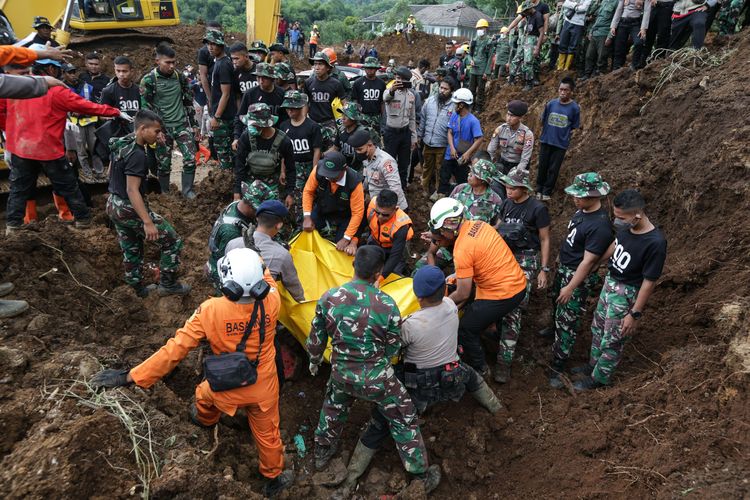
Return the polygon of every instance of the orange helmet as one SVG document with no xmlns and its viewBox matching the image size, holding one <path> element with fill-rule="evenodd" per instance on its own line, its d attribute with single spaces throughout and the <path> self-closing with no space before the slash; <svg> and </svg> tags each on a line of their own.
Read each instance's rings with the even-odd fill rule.
<svg viewBox="0 0 750 500">
<path fill-rule="evenodd" d="M 337 60 L 337 56 L 335 51 L 333 48 L 327 47 L 322 50 L 322 52 L 326 54 L 329 58 L 330 64 L 332 65 L 336 64 Z"/>
</svg>

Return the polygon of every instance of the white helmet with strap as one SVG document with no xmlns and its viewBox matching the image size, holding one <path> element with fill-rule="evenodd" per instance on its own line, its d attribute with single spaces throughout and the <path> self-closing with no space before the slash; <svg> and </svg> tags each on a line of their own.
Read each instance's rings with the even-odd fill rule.
<svg viewBox="0 0 750 500">
<path fill-rule="evenodd" d="M 261 299 L 267 294 L 267 290 L 263 294 L 261 289 L 265 283 L 263 278 L 264 272 L 263 262 L 258 253 L 248 248 L 236 248 L 229 252 L 217 262 L 217 266 L 222 285 L 221 290 L 224 295 L 232 301 L 244 303 L 256 298 Z"/>
<path fill-rule="evenodd" d="M 465 207 L 461 202 L 452 198 L 446 197 L 435 202 L 431 209 L 428 224 L 430 230 L 438 230 L 443 228 L 446 222 L 446 220 L 458 218 L 460 224 L 460 219 L 463 218 Z M 451 227 L 447 229 L 455 229 Z"/>
</svg>

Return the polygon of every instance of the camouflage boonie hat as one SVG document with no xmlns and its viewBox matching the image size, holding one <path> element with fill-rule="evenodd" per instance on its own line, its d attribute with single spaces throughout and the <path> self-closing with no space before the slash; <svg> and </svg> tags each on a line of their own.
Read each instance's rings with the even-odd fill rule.
<svg viewBox="0 0 750 500">
<path fill-rule="evenodd" d="M 224 36 L 222 32 L 214 30 L 208 30 L 205 35 L 203 39 L 203 43 L 213 43 L 224 46 L 225 45 Z"/>
<path fill-rule="evenodd" d="M 601 197 L 607 195 L 610 191 L 610 187 L 608 183 L 604 182 L 600 175 L 595 172 L 588 172 L 576 176 L 572 184 L 565 188 L 565 192 L 570 195 L 577 198 Z"/>
<path fill-rule="evenodd" d="M 314 56 L 313 57 L 309 59 L 310 64 L 314 64 L 314 62 L 318 61 L 322 61 L 330 67 L 332 67 L 329 56 L 326 53 L 322 52 L 316 52 Z"/>
<path fill-rule="evenodd" d="M 276 79 L 276 72 L 274 66 L 270 64 L 266 63 L 258 63 L 255 68 L 254 75 L 260 77 L 264 77 L 274 79 Z"/>
<path fill-rule="evenodd" d="M 371 57 L 366 57 L 364 61 L 363 68 L 373 68 L 378 69 L 380 68 L 380 64 L 379 60 L 375 57 L 369 56 Z"/>
<path fill-rule="evenodd" d="M 286 92 L 284 96 L 284 100 L 281 105 L 282 108 L 289 108 L 298 109 L 303 107 L 308 104 L 309 100 L 307 95 L 297 90 L 291 90 Z"/>
<path fill-rule="evenodd" d="M 274 67 L 276 75 L 276 78 L 281 80 L 284 82 L 291 82 L 295 81 L 295 74 L 290 65 L 284 62 L 279 62 Z"/>
<path fill-rule="evenodd" d="M 278 117 L 272 114 L 271 107 L 264 103 L 257 103 L 248 107 L 248 111 L 247 114 L 241 117 L 241 122 L 247 126 L 264 127 L 273 127 L 278 120 Z"/>
<path fill-rule="evenodd" d="M 498 176 L 498 180 L 504 185 L 512 187 L 521 187 L 526 188 L 529 192 L 533 192 L 533 189 L 530 183 L 530 176 L 528 171 L 519 167 L 514 167 L 509 171 L 507 175 L 501 174 Z"/>
<path fill-rule="evenodd" d="M 336 110 L 341 113 L 345 116 L 352 120 L 357 121 L 361 121 L 365 118 L 362 114 L 362 107 L 358 102 L 350 101 L 344 105 Z"/>
<path fill-rule="evenodd" d="M 263 41 L 259 40 L 254 40 L 248 49 L 248 52 L 261 52 L 267 55 L 269 51 L 267 47 Z"/>
<path fill-rule="evenodd" d="M 521 4 L 520 8 L 521 12 L 531 9 L 534 7 L 532 0 L 526 0 Z"/>
<path fill-rule="evenodd" d="M 484 159 L 479 159 L 475 164 L 471 166 L 470 171 L 472 175 L 485 182 L 489 184 L 495 175 L 496 169 L 495 165 L 491 161 Z"/>
<path fill-rule="evenodd" d="M 256 210 L 262 202 L 269 200 L 274 199 L 273 192 L 269 186 L 260 180 L 256 180 L 251 183 L 244 181 L 241 184 L 241 199 L 253 206 Z"/>
</svg>

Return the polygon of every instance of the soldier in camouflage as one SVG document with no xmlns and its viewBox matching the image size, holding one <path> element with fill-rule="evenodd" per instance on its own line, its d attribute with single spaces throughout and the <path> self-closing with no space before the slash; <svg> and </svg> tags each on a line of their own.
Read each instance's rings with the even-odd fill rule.
<svg viewBox="0 0 750 500">
<path fill-rule="evenodd" d="M 521 322 L 522 312 L 527 308 L 533 284 L 536 280 L 539 290 L 547 287 L 550 269 L 548 265 L 550 254 L 550 218 L 546 205 L 531 196 L 533 189 L 529 181 L 529 172 L 521 167 L 515 167 L 506 175 L 500 175 L 499 180 L 505 188 L 507 198 L 502 202 L 497 230 L 508 245 L 527 278 L 526 295 L 519 306 L 503 317 L 502 325 L 498 325 L 500 336 L 497 360 L 497 368 L 493 371 L 494 380 L 499 383 L 506 383 L 510 378 L 512 361 L 521 330 Z"/>
<path fill-rule="evenodd" d="M 524 90 L 529 90 L 533 87 L 534 75 L 534 60 L 539 56 L 541 49 L 541 44 L 543 40 L 542 33 L 544 26 L 544 18 L 541 12 L 536 10 L 531 0 L 525 0 L 520 7 L 521 13 L 525 22 L 523 41 L 519 41 L 518 51 L 514 59 L 516 66 L 521 65 L 521 71 L 524 77 L 525 83 Z M 511 23 L 511 27 L 518 26 L 520 22 L 518 18 Z"/>
<path fill-rule="evenodd" d="M 565 366 L 573 348 L 589 294 L 598 277 L 597 268 L 600 260 L 612 242 L 612 228 L 607 210 L 601 206 L 601 198 L 609 193 L 610 188 L 597 172 L 589 172 L 575 176 L 573 184 L 565 188 L 566 194 L 572 196 L 577 210 L 568 225 L 568 233 L 561 246 L 559 257 L 559 267 L 554 281 L 553 292 L 556 296 L 554 318 L 555 334 L 549 383 L 554 388 L 561 388 L 563 384 L 559 377 Z"/>
<path fill-rule="evenodd" d="M 251 222 L 255 217 L 256 210 L 263 201 L 275 199 L 273 190 L 261 181 L 257 180 L 250 183 L 242 181 L 241 192 L 241 199 L 233 202 L 223 209 L 213 226 L 209 238 L 208 245 L 210 254 L 205 267 L 207 275 L 218 291 L 220 290 L 221 282 L 218 272 L 217 263 L 220 258 L 224 257 L 227 245 L 230 241 L 243 235 L 243 230 L 247 230 Z"/>
<path fill-rule="evenodd" d="M 495 42 L 495 59 L 494 78 L 504 78 L 508 76 L 509 72 L 509 66 L 511 57 L 511 46 L 509 33 L 509 29 L 506 26 L 502 27 L 498 36 Z"/>
<path fill-rule="evenodd" d="M 737 25 L 739 21 L 740 15 L 746 0 L 730 0 L 722 3 L 721 9 L 719 15 L 719 34 L 723 36 L 729 35 L 733 35 L 736 33 Z"/>
<path fill-rule="evenodd" d="M 474 112 L 482 112 L 485 98 L 485 85 L 491 73 L 492 63 L 492 55 L 494 51 L 494 43 L 491 37 L 487 33 L 489 26 L 487 19 L 479 19 L 476 24 L 477 34 L 476 38 L 471 42 L 470 51 L 470 55 L 473 59 L 473 63 L 469 71 L 469 89 L 475 97 L 474 108 Z"/>
<path fill-rule="evenodd" d="M 360 174 L 363 169 L 363 159 L 358 156 L 354 148 L 348 142 L 349 138 L 353 136 L 358 130 L 365 130 L 370 136 L 372 143 L 377 146 L 381 143 L 379 134 L 373 129 L 364 124 L 365 118 L 360 104 L 353 101 L 349 101 L 337 110 L 342 114 L 341 118 L 337 120 L 337 134 L 334 144 L 334 148 L 342 153 L 346 159 L 349 166 Z"/>
<path fill-rule="evenodd" d="M 154 144 L 162 131 L 161 118 L 149 110 L 142 110 L 135 117 L 134 128 L 135 132 L 124 137 L 111 139 L 110 144 L 112 159 L 108 190 L 110 195 L 107 201 L 106 211 L 112 222 L 117 233 L 119 245 L 122 249 L 126 283 L 131 286 L 139 297 L 146 297 L 151 290 L 143 282 L 144 240 L 156 242 L 160 248 L 160 283 L 158 289 L 159 295 L 186 295 L 191 288 L 176 281 L 176 273 L 179 263 L 179 257 L 183 244 L 172 225 L 162 217 L 150 210 L 145 193 L 149 168 L 156 160 L 149 144 Z"/>
<path fill-rule="evenodd" d="M 613 374 L 621 359 L 625 343 L 634 333 L 649 299 L 662 272 L 666 258 L 667 242 L 660 230 L 653 225 L 645 213 L 645 201 L 639 191 L 630 189 L 619 194 L 613 199 L 614 225 L 617 230 L 616 238 L 603 257 L 609 259 L 609 271 L 600 295 L 591 326 L 592 342 L 589 364 L 574 370 L 587 375 L 573 386 L 579 390 L 586 390 L 610 384 Z"/>
<path fill-rule="evenodd" d="M 417 411 L 404 386 L 395 375 L 390 359 L 398 354 L 401 347 L 399 324 L 402 318 L 394 300 L 373 285 L 379 279 L 384 263 L 384 250 L 375 246 L 363 246 L 357 250 L 354 261 L 354 279 L 340 287 L 328 290 L 318 302 L 306 346 L 310 356 L 310 373 L 316 375 L 330 338 L 331 344 L 331 372 L 315 436 L 315 465 L 318 470 L 325 468 L 335 453 L 353 401 L 359 399 L 375 403 L 387 423 L 406 471 L 426 481 L 425 488 L 437 486 L 440 474 L 438 465 L 429 466 L 427 452 L 417 421 Z"/>
<path fill-rule="evenodd" d="M 142 78 L 140 84 L 141 108 L 155 112 L 162 118 L 165 126 L 164 134 L 167 142 L 157 144 L 158 177 L 162 192 L 168 192 L 171 168 L 172 152 L 176 144 L 182 156 L 183 168 L 181 180 L 181 192 L 184 197 L 192 200 L 196 196 L 193 190 L 196 164 L 196 143 L 200 136 L 199 128 L 195 119 L 195 110 L 193 104 L 193 92 L 187 79 L 181 72 L 174 69 L 176 54 L 170 46 L 159 45 L 156 50 L 156 67 Z"/>
</svg>

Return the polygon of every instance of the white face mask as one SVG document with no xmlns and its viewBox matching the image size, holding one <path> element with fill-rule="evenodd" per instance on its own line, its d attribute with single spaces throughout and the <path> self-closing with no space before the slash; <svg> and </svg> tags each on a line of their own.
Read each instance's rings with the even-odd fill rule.
<svg viewBox="0 0 750 500">
<path fill-rule="evenodd" d="M 485 30 L 484 29 L 481 29 L 477 30 L 477 35 L 479 36 L 483 36 L 485 34 Z"/>
</svg>

